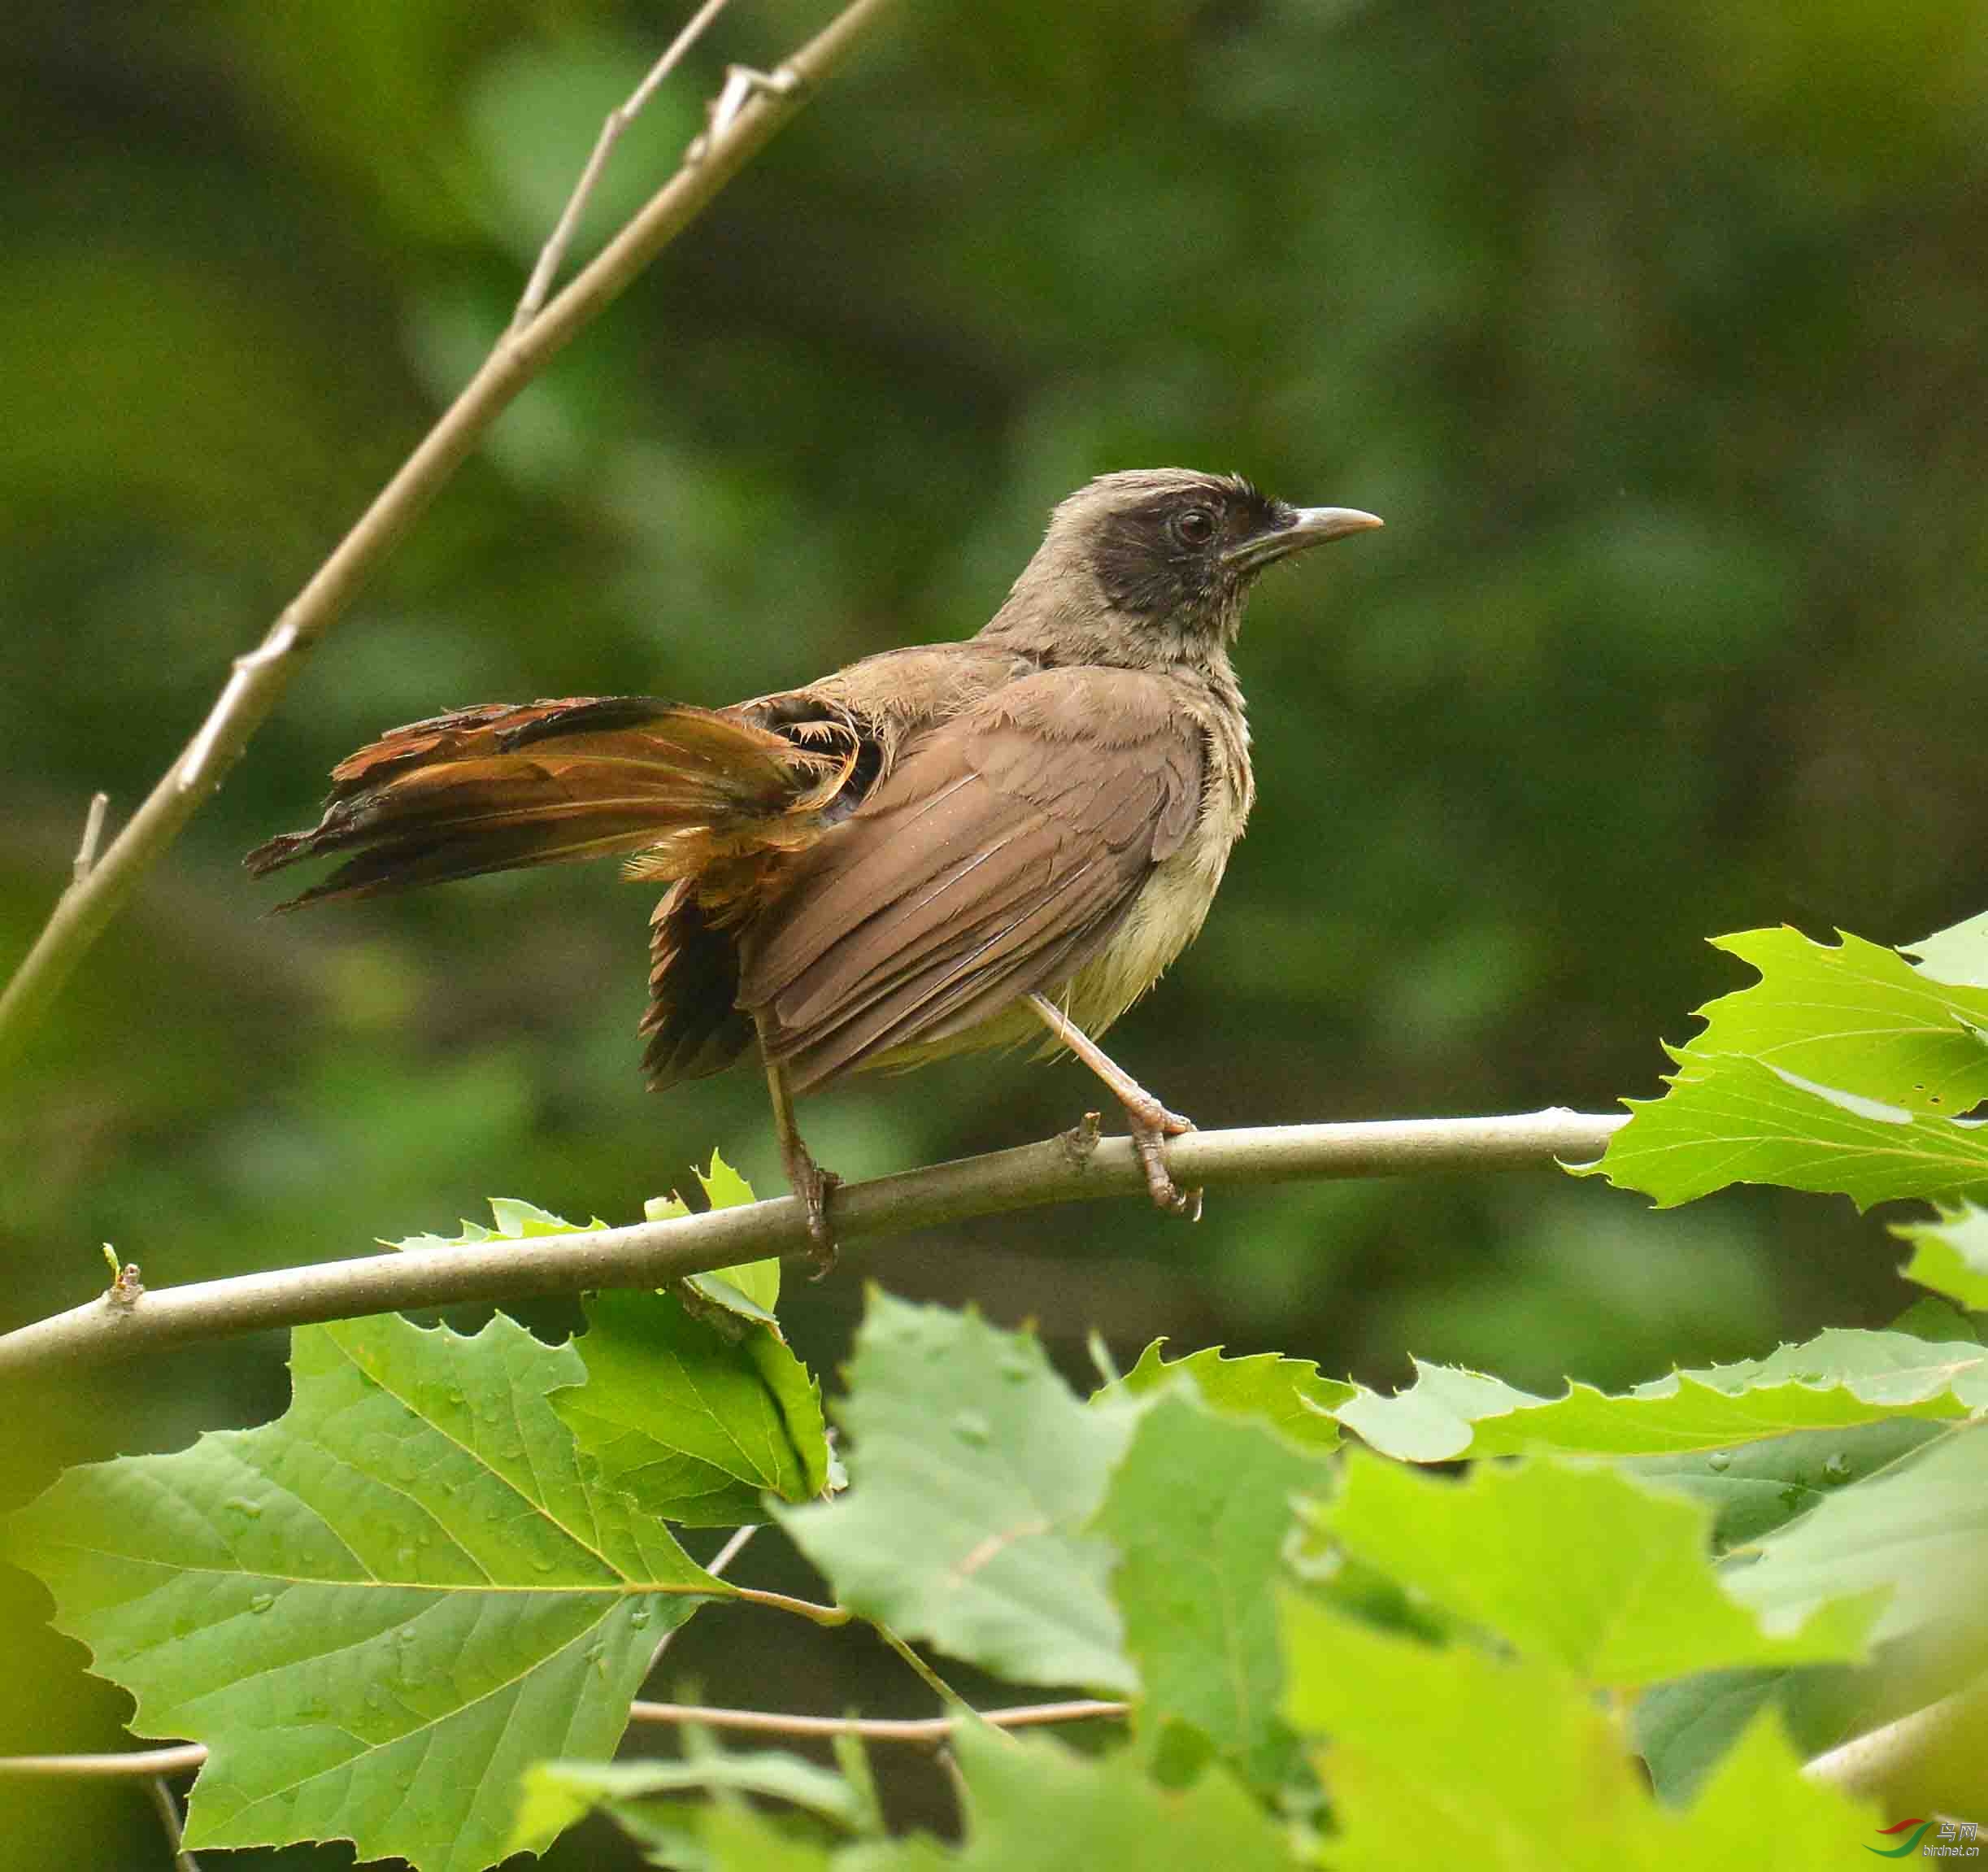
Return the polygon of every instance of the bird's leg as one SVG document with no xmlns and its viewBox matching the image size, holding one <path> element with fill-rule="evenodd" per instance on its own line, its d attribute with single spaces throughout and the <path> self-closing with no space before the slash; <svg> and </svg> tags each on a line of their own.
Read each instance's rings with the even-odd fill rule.
<svg viewBox="0 0 1988 1872">
<path fill-rule="evenodd" d="M 1145 1172 L 1148 1189 L 1156 1207 L 1198 1221 L 1202 1208 L 1201 1190 L 1182 1191 L 1175 1185 L 1165 1160 L 1163 1140 L 1194 1130 L 1192 1121 L 1168 1109 L 1120 1066 L 1060 1009 L 1039 992 L 1029 995 L 1028 1004 L 1049 1030 L 1102 1080 L 1125 1110 L 1135 1150 Z"/>
<path fill-rule="evenodd" d="M 816 1280 L 824 1276 L 837 1265 L 837 1248 L 828 1214 L 829 1199 L 842 1179 L 817 1164 L 798 1131 L 785 1071 L 768 1046 L 763 1027 L 756 1021 L 783 1165 L 793 1193 L 803 1202 Z"/>
</svg>

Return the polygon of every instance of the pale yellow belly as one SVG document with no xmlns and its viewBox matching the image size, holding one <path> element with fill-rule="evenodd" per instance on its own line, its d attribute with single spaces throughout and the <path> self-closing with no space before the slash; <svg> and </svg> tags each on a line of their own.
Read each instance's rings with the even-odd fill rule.
<svg viewBox="0 0 1988 1872">
<path fill-rule="evenodd" d="M 1102 1034 L 1156 982 L 1202 926 L 1222 877 L 1232 841 L 1215 833 L 1210 813 L 1179 850 L 1155 869 L 1107 945 L 1068 982 L 1043 990 L 1082 1031 L 1094 1038 Z M 1011 1005 L 972 1030 L 938 1041 L 912 1043 L 870 1059 L 862 1069 L 907 1068 L 968 1051 L 1034 1045 L 1043 1057 L 1064 1051 L 1024 1001 Z"/>
</svg>

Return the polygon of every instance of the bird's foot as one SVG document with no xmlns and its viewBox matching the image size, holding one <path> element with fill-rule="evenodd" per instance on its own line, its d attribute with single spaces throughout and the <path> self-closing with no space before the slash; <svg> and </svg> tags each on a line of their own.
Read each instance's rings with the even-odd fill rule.
<svg viewBox="0 0 1988 1872">
<path fill-rule="evenodd" d="M 1203 1192 L 1198 1188 L 1183 1191 L 1175 1184 L 1164 1157 L 1164 1140 L 1194 1132 L 1194 1122 L 1150 1099 L 1142 1104 L 1127 1103 L 1125 1108 L 1134 1147 L 1145 1173 L 1148 1191 L 1156 1208 L 1194 1221 L 1201 1218 Z"/>
<path fill-rule="evenodd" d="M 787 1166 L 790 1183 L 805 1207 L 809 1240 L 808 1256 L 813 1265 L 811 1280 L 824 1278 L 837 1264 L 838 1249 L 828 1210 L 832 1193 L 842 1186 L 842 1178 L 821 1167 L 804 1150 Z"/>
</svg>

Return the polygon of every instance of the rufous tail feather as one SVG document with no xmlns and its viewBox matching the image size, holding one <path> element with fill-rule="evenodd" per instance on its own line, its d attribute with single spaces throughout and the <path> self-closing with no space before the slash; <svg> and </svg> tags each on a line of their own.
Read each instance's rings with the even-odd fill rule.
<svg viewBox="0 0 1988 1872">
<path fill-rule="evenodd" d="M 258 876 L 310 858 L 344 855 L 331 876 L 279 908 L 373 895 L 494 872 L 616 855 L 629 856 L 633 873 L 664 882 L 692 876 L 716 860 L 802 845 L 818 829 L 815 813 L 846 779 L 852 755 L 837 747 L 803 747 L 737 716 L 647 698 L 571 699 L 469 708 L 394 729 L 338 765 L 323 817 L 313 829 L 276 837 L 247 855 L 248 869 Z"/>
</svg>

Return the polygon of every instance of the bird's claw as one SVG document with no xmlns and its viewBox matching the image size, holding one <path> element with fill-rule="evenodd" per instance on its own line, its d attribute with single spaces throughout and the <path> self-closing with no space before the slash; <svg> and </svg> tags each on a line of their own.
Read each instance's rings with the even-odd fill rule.
<svg viewBox="0 0 1988 1872">
<path fill-rule="evenodd" d="M 829 1214 L 829 1203 L 833 1192 L 842 1186 L 842 1179 L 834 1173 L 824 1169 L 808 1160 L 807 1177 L 797 1178 L 795 1193 L 802 1199 L 806 1210 L 809 1244 L 807 1252 L 814 1269 L 809 1278 L 816 1282 L 826 1277 L 837 1265 L 839 1252 Z"/>
<path fill-rule="evenodd" d="M 1164 1157 L 1164 1139 L 1191 1133 L 1196 1129 L 1192 1121 L 1155 1103 L 1148 1108 L 1128 1109 L 1133 1143 L 1145 1174 L 1148 1191 L 1155 1206 L 1163 1212 L 1180 1215 L 1191 1221 L 1198 1221 L 1203 1212 L 1203 1191 L 1198 1188 L 1182 1191 L 1174 1182 Z"/>
</svg>

